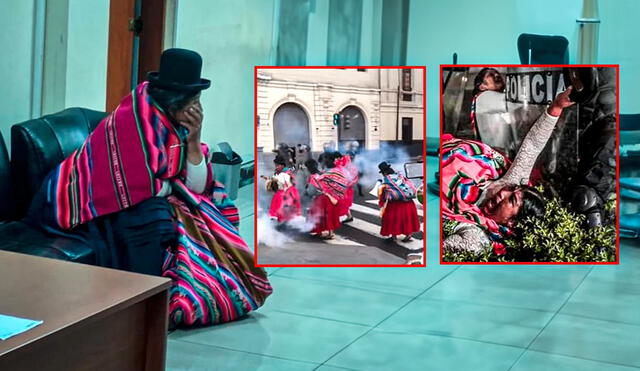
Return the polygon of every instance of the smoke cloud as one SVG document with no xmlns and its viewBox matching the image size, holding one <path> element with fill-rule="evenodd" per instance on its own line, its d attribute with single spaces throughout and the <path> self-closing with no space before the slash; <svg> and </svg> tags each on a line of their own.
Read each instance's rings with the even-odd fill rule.
<svg viewBox="0 0 640 371">
<path fill-rule="evenodd" d="M 308 176 L 306 169 L 298 169 L 295 178 L 296 184 L 302 199 L 302 205 L 303 215 L 295 218 L 281 226 L 269 217 L 268 212 L 273 193 L 266 191 L 263 180 L 259 178 L 258 193 L 258 227 L 258 242 L 275 248 L 283 247 L 295 241 L 290 236 L 295 233 L 309 233 L 313 228 L 316 221 L 307 219 L 307 210 L 311 200 L 304 192 Z M 383 161 L 388 162 L 396 172 L 405 175 L 404 163 L 416 161 L 416 157 L 411 157 L 405 148 L 400 146 L 393 146 L 382 142 L 379 150 L 363 150 L 355 156 L 354 164 L 358 167 L 360 174 L 359 183 L 362 187 L 363 193 L 368 193 L 375 185 L 377 181 L 382 179 L 382 175 L 379 173 L 378 164 Z M 258 175 L 272 176 L 274 169 L 272 153 L 259 153 L 258 160 Z M 415 186 L 420 186 L 421 179 L 411 179 Z M 320 153 L 314 153 L 312 157 L 317 160 Z M 298 157 L 298 165 L 302 162 Z"/>
</svg>

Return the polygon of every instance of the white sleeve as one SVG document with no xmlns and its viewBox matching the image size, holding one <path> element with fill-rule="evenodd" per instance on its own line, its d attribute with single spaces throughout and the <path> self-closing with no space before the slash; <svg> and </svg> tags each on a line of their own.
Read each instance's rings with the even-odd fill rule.
<svg viewBox="0 0 640 371">
<path fill-rule="evenodd" d="M 475 225 L 467 223 L 459 223 L 454 230 L 454 233 L 445 238 L 443 242 L 443 249 L 455 251 L 472 251 L 476 254 L 480 253 L 491 244 L 491 241 L 483 230 L 479 227 Z"/>
<path fill-rule="evenodd" d="M 285 172 L 281 172 L 275 176 L 276 180 L 278 181 L 279 189 L 286 189 L 292 185 L 291 176 Z"/>
<path fill-rule="evenodd" d="M 544 112 L 530 129 L 522 143 L 514 160 L 504 177 L 497 181 L 504 185 L 519 184 L 527 184 L 532 170 L 537 159 L 550 137 L 557 122 L 559 117 L 555 117 L 548 114 L 546 108 Z"/>
<path fill-rule="evenodd" d="M 172 190 L 171 185 L 169 180 L 162 180 L 162 186 L 158 193 L 155 195 L 158 197 L 165 197 L 171 194 Z"/>
<path fill-rule="evenodd" d="M 203 157 L 200 163 L 196 165 L 191 164 L 188 160 L 187 163 L 186 186 L 192 191 L 200 195 L 205 189 L 207 177 L 207 169 L 206 162 Z"/>
</svg>

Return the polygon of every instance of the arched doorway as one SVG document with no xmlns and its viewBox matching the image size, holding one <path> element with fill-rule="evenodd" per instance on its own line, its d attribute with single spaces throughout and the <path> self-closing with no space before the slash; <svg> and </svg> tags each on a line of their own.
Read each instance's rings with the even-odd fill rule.
<svg viewBox="0 0 640 371">
<path fill-rule="evenodd" d="M 364 116 L 361 110 L 354 106 L 346 106 L 340 113 L 343 117 L 342 123 L 338 129 L 338 138 L 340 150 L 344 150 L 346 144 L 355 141 L 359 142 L 360 148 L 365 148 L 366 126 Z"/>
<path fill-rule="evenodd" d="M 274 133 L 274 149 L 281 143 L 285 143 L 291 147 L 294 147 L 300 144 L 311 146 L 309 126 L 309 120 L 305 112 L 300 105 L 293 103 L 285 103 L 276 110 L 273 121 Z"/>
</svg>

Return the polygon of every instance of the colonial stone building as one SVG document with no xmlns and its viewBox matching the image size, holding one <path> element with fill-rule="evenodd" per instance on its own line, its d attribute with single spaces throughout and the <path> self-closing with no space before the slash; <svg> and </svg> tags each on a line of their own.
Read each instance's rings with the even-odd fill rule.
<svg viewBox="0 0 640 371">
<path fill-rule="evenodd" d="M 257 70 L 257 100 L 258 146 L 264 151 L 270 151 L 279 143 L 285 143 L 289 145 L 306 144 L 314 151 L 322 151 L 324 143 L 333 142 L 342 146 L 347 142 L 358 141 L 362 148 L 377 149 L 383 142 L 417 146 L 423 144 L 423 88 L 424 69 L 371 68 L 365 69 L 347 68 L 265 68 Z M 336 124 L 333 114 L 340 114 L 341 118 Z"/>
</svg>

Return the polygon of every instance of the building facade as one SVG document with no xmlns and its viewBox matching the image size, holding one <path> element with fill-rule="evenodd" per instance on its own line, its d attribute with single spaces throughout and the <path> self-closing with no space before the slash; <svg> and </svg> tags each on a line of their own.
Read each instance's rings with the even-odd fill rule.
<svg viewBox="0 0 640 371">
<path fill-rule="evenodd" d="M 258 146 L 264 151 L 272 151 L 280 142 L 293 146 L 300 144 L 307 145 L 315 152 L 322 151 L 324 143 L 332 143 L 342 149 L 346 143 L 358 141 L 362 149 L 378 149 L 382 143 L 387 142 L 394 144 L 421 145 L 423 140 L 423 95 L 424 69 L 391 69 L 383 68 L 363 69 L 325 68 L 311 69 L 267 68 L 258 70 L 257 81 L 257 102 Z M 335 113 L 341 115 L 338 121 L 334 120 Z"/>
</svg>

